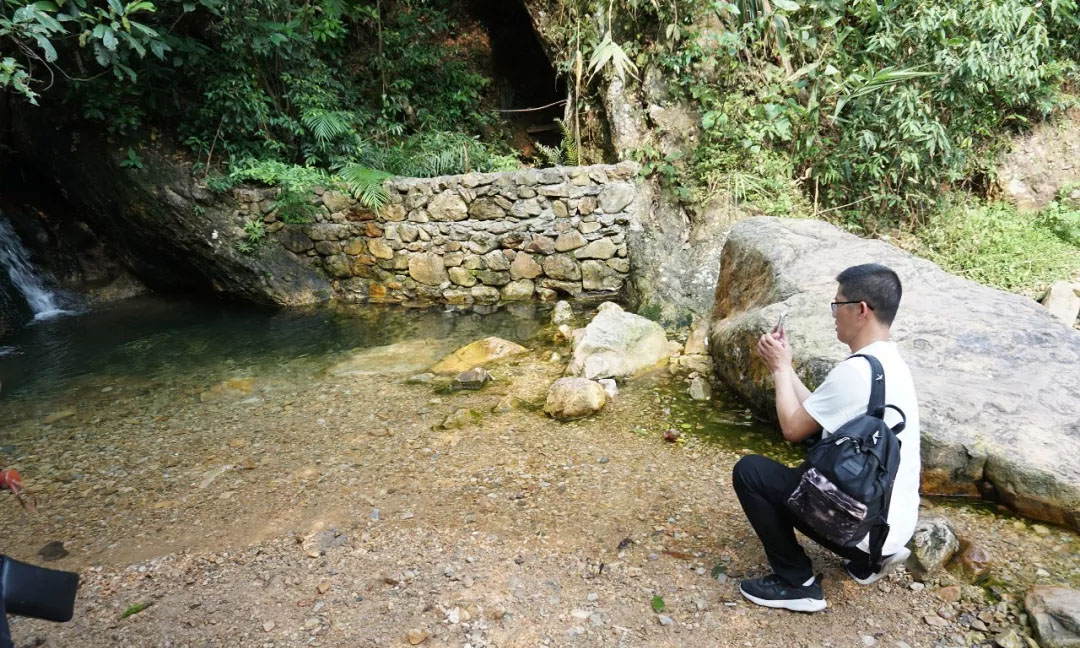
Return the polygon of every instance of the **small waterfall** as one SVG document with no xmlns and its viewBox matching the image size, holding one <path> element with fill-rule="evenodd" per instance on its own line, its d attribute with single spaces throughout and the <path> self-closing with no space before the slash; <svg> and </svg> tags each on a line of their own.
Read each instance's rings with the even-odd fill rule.
<svg viewBox="0 0 1080 648">
<path fill-rule="evenodd" d="M 23 246 L 20 239 L 6 219 L 0 217 L 0 269 L 6 268 L 12 283 L 24 296 L 34 315 L 35 320 L 46 319 L 66 312 L 59 305 L 56 295 L 48 290 L 38 276 L 34 274 L 27 251 Z"/>
</svg>

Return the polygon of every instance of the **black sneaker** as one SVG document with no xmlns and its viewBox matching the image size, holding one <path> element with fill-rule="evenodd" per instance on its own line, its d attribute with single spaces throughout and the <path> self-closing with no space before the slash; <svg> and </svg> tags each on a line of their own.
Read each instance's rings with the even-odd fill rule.
<svg viewBox="0 0 1080 648">
<path fill-rule="evenodd" d="M 781 608 L 801 612 L 814 612 L 819 611 L 827 607 L 820 584 L 820 579 L 816 578 L 812 584 L 804 586 L 793 586 L 774 574 L 762 578 L 743 580 L 740 585 L 740 591 L 744 597 L 756 604 L 772 608 Z"/>
<path fill-rule="evenodd" d="M 863 564 L 855 564 L 853 560 L 845 563 L 845 569 L 848 575 L 854 580 L 860 584 L 867 585 L 874 583 L 890 573 L 893 569 L 903 563 L 909 558 L 911 554 L 910 550 L 905 547 L 893 554 L 884 558 L 882 566 L 880 570 L 875 572 L 869 565 Z"/>
</svg>

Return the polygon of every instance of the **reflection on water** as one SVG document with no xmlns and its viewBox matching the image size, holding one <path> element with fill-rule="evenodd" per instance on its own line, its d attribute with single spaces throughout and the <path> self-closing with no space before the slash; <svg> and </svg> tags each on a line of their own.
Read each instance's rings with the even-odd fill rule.
<svg viewBox="0 0 1080 648">
<path fill-rule="evenodd" d="M 546 310 L 535 304 L 516 304 L 501 308 L 455 311 L 438 308 L 424 310 L 365 305 L 276 310 L 184 298 L 152 296 L 125 300 L 78 316 L 38 322 L 20 331 L 0 345 L 0 398 L 33 397 L 54 393 L 78 384 L 105 382 L 112 378 L 135 377 L 145 380 L 167 380 L 183 375 L 215 375 L 223 371 L 273 366 L 303 357 L 332 363 L 335 356 L 352 349 L 373 347 L 410 339 L 454 339 L 495 335 L 519 342 L 529 339 L 541 326 Z"/>
</svg>

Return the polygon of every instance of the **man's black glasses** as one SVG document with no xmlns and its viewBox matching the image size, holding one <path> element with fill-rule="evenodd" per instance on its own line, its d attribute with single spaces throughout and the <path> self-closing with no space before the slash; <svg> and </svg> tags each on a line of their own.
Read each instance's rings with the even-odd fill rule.
<svg viewBox="0 0 1080 648">
<path fill-rule="evenodd" d="M 830 304 L 832 315 L 836 315 L 838 306 L 843 305 L 864 303 L 864 300 L 859 300 L 855 301 L 847 301 L 831 302 Z M 867 307 L 871 310 L 874 310 L 872 305 L 867 303 Z"/>
</svg>

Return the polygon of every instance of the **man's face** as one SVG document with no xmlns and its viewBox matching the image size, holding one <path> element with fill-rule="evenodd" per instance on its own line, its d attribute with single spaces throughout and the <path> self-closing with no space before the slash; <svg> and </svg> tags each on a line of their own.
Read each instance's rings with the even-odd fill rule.
<svg viewBox="0 0 1080 648">
<path fill-rule="evenodd" d="M 842 303 L 850 301 L 843 293 L 839 287 L 833 300 L 839 304 L 835 307 L 834 317 L 836 336 L 839 341 L 846 344 L 853 339 L 858 330 L 859 315 L 862 307 L 860 303 L 851 304 L 847 303 Z"/>
</svg>

